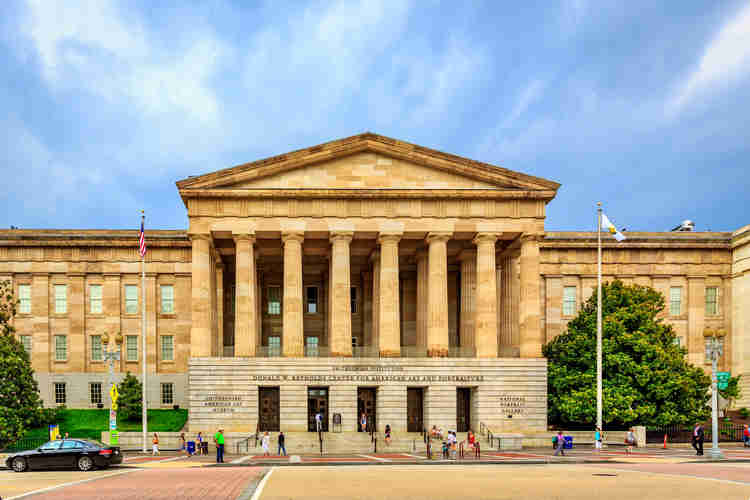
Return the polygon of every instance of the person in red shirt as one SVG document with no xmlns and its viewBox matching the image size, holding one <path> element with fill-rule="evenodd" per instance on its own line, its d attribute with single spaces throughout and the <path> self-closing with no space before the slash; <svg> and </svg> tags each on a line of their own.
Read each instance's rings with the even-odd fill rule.
<svg viewBox="0 0 750 500">
<path fill-rule="evenodd" d="M 743 433 L 743 442 L 745 447 L 746 447 L 750 446 L 750 429 L 748 425 L 749 424 L 744 424 Z"/>
</svg>

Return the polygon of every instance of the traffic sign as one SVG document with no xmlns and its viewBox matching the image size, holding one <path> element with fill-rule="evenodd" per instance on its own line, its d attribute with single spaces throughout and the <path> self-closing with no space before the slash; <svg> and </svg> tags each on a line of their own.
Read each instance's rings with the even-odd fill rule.
<svg viewBox="0 0 750 500">
<path fill-rule="evenodd" d="M 109 392 L 112 400 L 113 404 L 118 400 L 119 395 L 116 384 L 113 384 Z"/>
<path fill-rule="evenodd" d="M 729 380 L 731 376 L 731 372 L 716 372 L 717 380 L 717 389 L 722 390 L 727 389 Z"/>
</svg>

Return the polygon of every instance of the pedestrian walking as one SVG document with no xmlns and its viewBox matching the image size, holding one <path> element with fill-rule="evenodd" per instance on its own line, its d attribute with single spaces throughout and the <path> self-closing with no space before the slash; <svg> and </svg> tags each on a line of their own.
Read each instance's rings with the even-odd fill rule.
<svg viewBox="0 0 750 500">
<path fill-rule="evenodd" d="M 631 454 L 633 450 L 633 446 L 637 445 L 633 427 L 632 429 L 631 427 L 627 433 L 625 439 L 625 444 L 627 445 L 626 450 L 626 454 Z"/>
<path fill-rule="evenodd" d="M 743 433 L 743 442 L 745 447 L 746 447 L 750 446 L 750 429 L 748 425 L 749 424 L 744 424 Z"/>
<path fill-rule="evenodd" d="M 187 449 L 186 444 L 185 434 L 181 432 L 180 439 L 180 452 L 185 451 L 186 455 L 190 456 L 190 454 Z"/>
<path fill-rule="evenodd" d="M 360 420 L 361 432 L 366 432 L 367 430 L 367 416 L 365 412 L 362 412 Z"/>
<path fill-rule="evenodd" d="M 563 432 L 560 430 L 556 436 L 554 457 L 560 454 L 560 455 L 564 456 L 564 444 L 565 440 L 564 439 Z"/>
<path fill-rule="evenodd" d="M 696 451 L 696 455 L 701 456 L 703 455 L 704 433 L 703 427 L 700 423 L 696 423 L 693 430 L 692 441 L 692 446 Z"/>
<path fill-rule="evenodd" d="M 456 455 L 457 437 L 455 432 L 449 429 L 448 434 L 448 440 L 450 456 L 451 459 L 454 460 L 456 459 Z"/>
<path fill-rule="evenodd" d="M 322 430 L 322 415 L 320 411 L 318 411 L 315 416 L 316 428 L 317 432 L 321 432 Z"/>
<path fill-rule="evenodd" d="M 270 440 L 268 432 L 266 431 L 263 436 L 261 440 L 261 445 L 264 453 L 262 454 L 265 456 L 270 456 L 269 447 L 269 440 Z"/>
<path fill-rule="evenodd" d="M 160 455 L 159 446 L 159 439 L 157 433 L 153 433 L 152 444 L 152 454 L 153 456 L 158 455 Z"/>
<path fill-rule="evenodd" d="M 278 455 L 282 456 L 286 456 L 287 454 L 285 447 L 285 437 L 283 432 L 282 430 L 279 434 L 278 439 Z"/>
<path fill-rule="evenodd" d="M 386 424 L 385 429 L 385 441 L 386 445 L 390 446 L 391 440 L 391 428 L 389 424 Z"/>
<path fill-rule="evenodd" d="M 217 463 L 224 463 L 224 452 L 225 438 L 223 433 L 223 429 L 219 429 L 217 433 L 214 436 L 214 441 L 216 445 L 217 451 Z"/>
<path fill-rule="evenodd" d="M 203 441 L 202 432 L 199 431 L 196 438 L 196 454 L 202 455 L 204 454 L 203 449 Z"/>
<path fill-rule="evenodd" d="M 595 451 L 600 452 L 602 448 L 602 435 L 601 428 L 597 427 L 596 427 L 594 439 L 595 439 Z"/>
</svg>

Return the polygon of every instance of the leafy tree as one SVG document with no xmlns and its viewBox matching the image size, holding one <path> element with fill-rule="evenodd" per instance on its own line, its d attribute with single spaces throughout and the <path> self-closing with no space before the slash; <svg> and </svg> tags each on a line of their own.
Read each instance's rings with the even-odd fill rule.
<svg viewBox="0 0 750 500">
<path fill-rule="evenodd" d="M 17 303 L 14 297 L 10 281 L 2 281 L 0 285 L 0 449 L 18 440 L 43 417 L 42 405 L 37 384 L 28 354 L 21 343 L 14 336 L 15 329 L 12 324 L 12 320 L 15 316 Z"/>
<path fill-rule="evenodd" d="M 718 392 L 723 398 L 727 400 L 727 409 L 731 409 L 732 406 L 735 400 L 739 398 L 741 394 L 741 390 L 739 384 L 742 375 L 738 375 L 734 377 L 730 377 L 727 383 L 727 387 L 724 389 L 719 389 Z"/>
<path fill-rule="evenodd" d="M 117 401 L 118 409 L 118 418 L 127 421 L 136 421 L 142 418 L 142 383 L 128 371 L 122 383 L 118 387 L 119 397 Z"/>
<path fill-rule="evenodd" d="M 625 285 L 619 280 L 602 285 L 603 389 L 603 424 L 654 426 L 691 423 L 704 420 L 711 413 L 708 407 L 710 378 L 702 369 L 689 364 L 686 359 L 686 349 L 676 345 L 674 332 L 671 326 L 656 317 L 664 308 L 664 297 L 653 288 L 636 285 Z M 563 424 L 593 424 L 596 420 L 596 319 L 597 299 L 595 293 L 583 306 L 577 317 L 568 324 L 567 331 L 544 346 L 543 353 L 548 358 L 549 374 L 548 381 L 549 417 L 552 422 Z"/>
</svg>

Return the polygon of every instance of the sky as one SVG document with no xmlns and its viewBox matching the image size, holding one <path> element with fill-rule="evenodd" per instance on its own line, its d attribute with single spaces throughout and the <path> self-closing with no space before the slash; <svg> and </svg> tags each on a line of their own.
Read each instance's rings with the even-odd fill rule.
<svg viewBox="0 0 750 500">
<path fill-rule="evenodd" d="M 594 230 L 597 200 L 614 223 L 629 230 L 665 231 L 690 218 L 698 230 L 733 231 L 750 222 L 750 1 L 620 1 L 592 0 L 501 2 L 334 0 L 322 2 L 274 1 L 232 1 L 3 0 L 0 4 L 0 154 L 0 227 L 114 229 L 139 227 L 139 210 L 146 209 L 148 229 L 186 229 L 187 215 L 174 183 L 185 178 L 369 131 L 559 182 L 563 185 L 547 208 L 547 230 Z"/>
</svg>

